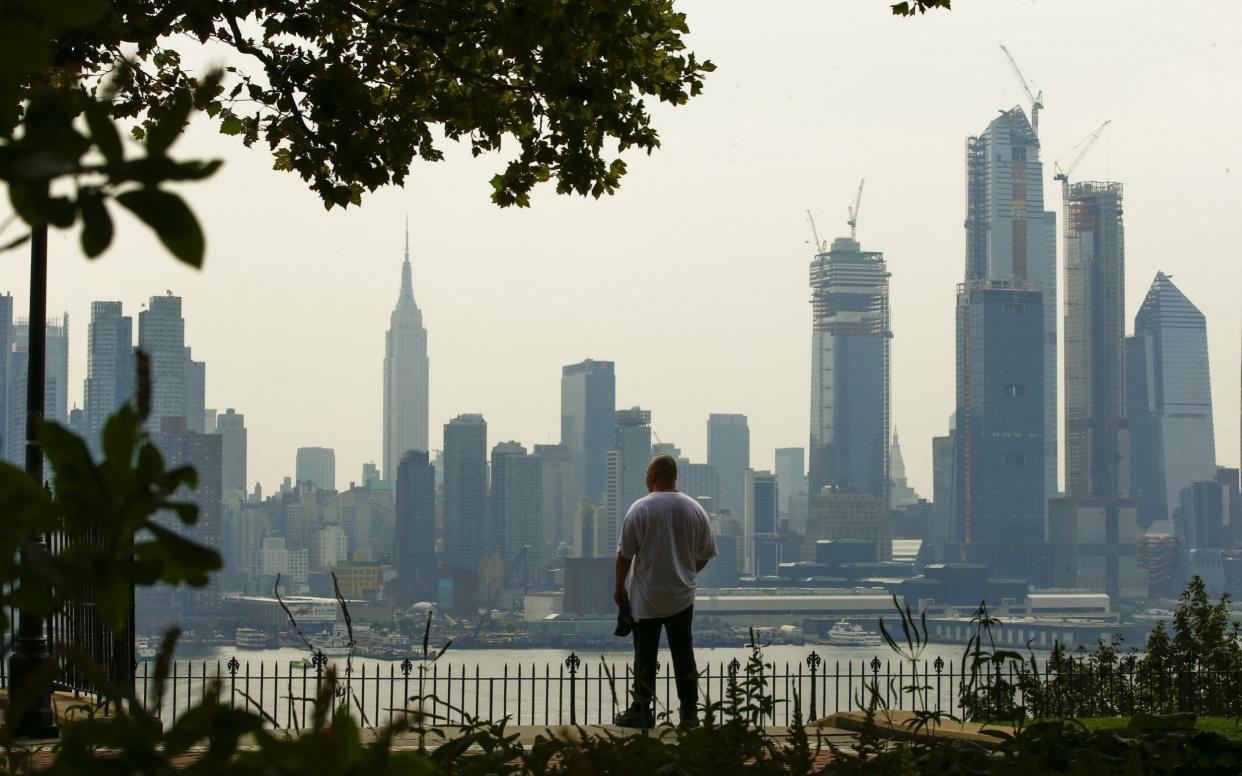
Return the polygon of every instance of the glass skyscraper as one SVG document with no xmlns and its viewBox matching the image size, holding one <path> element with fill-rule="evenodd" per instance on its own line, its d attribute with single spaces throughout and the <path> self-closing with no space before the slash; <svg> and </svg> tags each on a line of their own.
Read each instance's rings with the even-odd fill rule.
<svg viewBox="0 0 1242 776">
<path fill-rule="evenodd" d="M 440 460 L 443 467 L 443 529 L 445 562 L 457 567 L 468 576 L 477 575 L 488 537 L 482 535 L 486 524 L 488 487 L 487 424 L 481 414 L 465 414 L 456 417 L 444 425 L 444 449 Z"/>
<path fill-rule="evenodd" d="M 718 493 L 717 510 L 727 510 L 735 517 L 741 516 L 743 508 L 743 480 L 745 472 L 750 466 L 750 438 L 747 415 L 714 413 L 709 415 L 707 423 L 707 463 L 716 469 L 718 481 Z"/>
<path fill-rule="evenodd" d="M 616 410 L 614 362 L 587 360 L 563 367 L 561 386 L 561 444 L 567 447 L 572 461 L 577 496 L 598 504 L 602 501 L 606 479 L 607 455 L 613 444 L 614 414 Z"/>
<path fill-rule="evenodd" d="M 826 486 L 853 488 L 888 501 L 889 461 L 890 322 L 887 269 L 882 252 L 861 251 L 858 241 L 844 237 L 835 239 L 828 251 L 817 254 L 810 265 L 813 317 L 808 491 L 812 498 Z"/>
<path fill-rule="evenodd" d="M 1138 522 L 1145 528 L 1155 521 L 1170 519 L 1181 502 L 1181 490 L 1193 482 L 1214 480 L 1216 468 L 1208 353 L 1205 317 L 1163 272 L 1158 272 L 1136 316 L 1133 336 L 1126 339 L 1127 409 L 1131 432 L 1131 485 L 1138 504 Z"/>
<path fill-rule="evenodd" d="M 133 319 L 124 315 L 120 301 L 96 301 L 91 303 L 91 318 L 88 330 L 87 375 L 84 387 L 84 412 L 86 441 L 94 452 L 100 451 L 100 435 L 108 417 L 125 402 L 134 398 L 136 373 L 133 349 Z"/>
</svg>

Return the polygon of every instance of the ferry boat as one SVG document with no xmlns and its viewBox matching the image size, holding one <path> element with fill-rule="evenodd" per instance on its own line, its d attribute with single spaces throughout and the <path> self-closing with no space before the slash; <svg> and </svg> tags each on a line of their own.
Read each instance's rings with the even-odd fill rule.
<svg viewBox="0 0 1242 776">
<path fill-rule="evenodd" d="M 877 647 L 883 644 L 881 637 L 875 633 L 864 630 L 861 626 L 841 620 L 830 629 L 827 635 L 827 644 L 834 646 L 851 647 Z"/>
<path fill-rule="evenodd" d="M 238 649 L 255 650 L 260 650 L 270 648 L 274 646 L 273 638 L 265 632 L 257 629 L 243 627 L 236 630 L 235 639 L 235 644 Z"/>
<path fill-rule="evenodd" d="M 154 660 L 157 656 L 158 650 L 146 639 L 141 638 L 136 640 L 135 645 L 136 653 L 138 660 Z"/>
<path fill-rule="evenodd" d="M 344 625 L 338 622 L 334 626 L 331 632 L 315 638 L 310 639 L 311 653 L 321 653 L 326 657 L 341 657 L 348 656 L 356 652 L 356 643 L 351 641 L 348 631 Z"/>
</svg>

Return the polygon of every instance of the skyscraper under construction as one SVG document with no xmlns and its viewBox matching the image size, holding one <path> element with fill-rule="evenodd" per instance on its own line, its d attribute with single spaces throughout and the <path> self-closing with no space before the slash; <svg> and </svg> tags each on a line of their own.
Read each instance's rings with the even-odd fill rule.
<svg viewBox="0 0 1242 776">
<path fill-rule="evenodd" d="M 813 317 L 812 342 L 812 383 L 808 491 L 812 499 L 826 486 L 856 489 L 882 499 L 887 505 L 889 476 L 890 376 L 890 319 L 887 271 L 883 252 L 863 251 L 853 236 L 835 239 L 828 250 L 819 250 L 810 265 Z"/>
</svg>

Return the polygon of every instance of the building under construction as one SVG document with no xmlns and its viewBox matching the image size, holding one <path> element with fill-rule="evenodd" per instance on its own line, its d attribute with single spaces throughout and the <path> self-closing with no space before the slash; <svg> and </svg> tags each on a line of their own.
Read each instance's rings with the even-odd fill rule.
<svg viewBox="0 0 1242 776">
<path fill-rule="evenodd" d="M 1109 182 L 1081 182 L 1068 185 L 1065 190 L 1065 302 L 1064 335 L 1066 491 L 1072 497 L 1115 498 L 1129 496 L 1129 433 L 1125 415 L 1124 233 L 1121 183 Z"/>
<path fill-rule="evenodd" d="M 812 350 L 812 388 L 809 463 L 809 494 L 817 494 L 826 486 L 855 489 L 879 498 L 887 514 L 889 483 L 890 373 L 890 319 L 887 269 L 882 252 L 862 251 L 854 237 L 837 238 L 828 250 L 819 249 L 810 266 L 813 315 Z"/>
</svg>

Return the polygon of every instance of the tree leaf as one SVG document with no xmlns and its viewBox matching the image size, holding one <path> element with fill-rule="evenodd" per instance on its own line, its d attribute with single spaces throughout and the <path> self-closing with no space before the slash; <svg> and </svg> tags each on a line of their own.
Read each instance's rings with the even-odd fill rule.
<svg viewBox="0 0 1242 776">
<path fill-rule="evenodd" d="M 162 156 L 167 149 L 184 129 L 193 106 L 193 98 L 191 93 L 185 89 L 179 90 L 168 111 L 147 133 L 147 151 L 149 156 Z"/>
<path fill-rule="evenodd" d="M 149 187 L 123 192 L 116 197 L 117 201 L 132 212 L 154 230 L 165 247 L 180 260 L 197 268 L 202 265 L 205 244 L 203 234 L 196 218 L 180 197 L 164 190 Z"/>
<path fill-rule="evenodd" d="M 98 189 L 84 189 L 79 197 L 79 206 L 83 223 L 81 242 L 84 253 L 90 258 L 94 258 L 105 252 L 113 237 L 113 225 L 102 196 Z"/>
<path fill-rule="evenodd" d="M 109 163 L 118 164 L 124 161 L 124 155 L 120 137 L 104 106 L 93 100 L 88 100 L 85 110 L 86 120 L 91 133 L 91 138 Z"/>
</svg>

